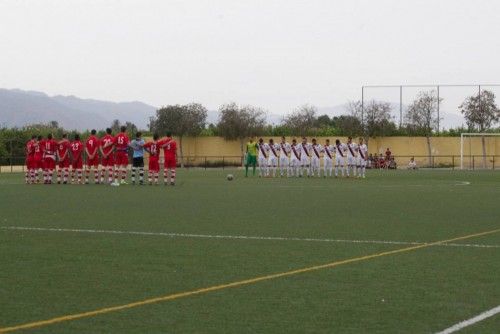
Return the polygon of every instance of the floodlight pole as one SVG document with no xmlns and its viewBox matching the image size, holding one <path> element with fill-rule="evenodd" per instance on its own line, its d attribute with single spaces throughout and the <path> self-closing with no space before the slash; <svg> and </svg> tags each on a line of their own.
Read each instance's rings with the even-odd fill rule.
<svg viewBox="0 0 500 334">
<path fill-rule="evenodd" d="M 479 105 L 479 112 L 481 112 L 481 105 L 482 107 L 481 98 L 481 85 L 478 85 L 478 89 L 479 89 L 478 93 Z"/>
<path fill-rule="evenodd" d="M 362 91 L 361 108 L 361 122 L 363 135 L 364 137 L 364 86 L 362 86 Z"/>
<path fill-rule="evenodd" d="M 440 87 L 441 86 L 437 85 L 437 132 L 439 136 L 440 130 Z"/>
<path fill-rule="evenodd" d="M 403 87 L 401 84 L 400 89 L 400 122 L 399 126 L 401 130 L 402 127 L 402 101 Z"/>
</svg>

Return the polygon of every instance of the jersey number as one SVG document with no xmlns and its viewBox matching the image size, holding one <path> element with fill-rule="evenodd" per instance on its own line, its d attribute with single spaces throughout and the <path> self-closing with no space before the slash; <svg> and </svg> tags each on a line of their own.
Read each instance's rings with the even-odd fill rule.
<svg viewBox="0 0 500 334">
<path fill-rule="evenodd" d="M 122 137 L 118 137 L 118 143 L 120 144 L 124 144 L 124 138 Z"/>
</svg>

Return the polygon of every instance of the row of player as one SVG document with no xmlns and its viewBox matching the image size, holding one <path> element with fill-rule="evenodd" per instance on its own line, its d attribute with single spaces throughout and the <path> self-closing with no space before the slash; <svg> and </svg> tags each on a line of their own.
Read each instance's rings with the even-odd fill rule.
<svg viewBox="0 0 500 334">
<path fill-rule="evenodd" d="M 107 184 L 126 183 L 129 161 L 128 149 L 133 149 L 133 156 L 131 177 L 132 183 L 136 183 L 136 174 L 141 185 L 144 181 L 144 151 L 149 152 L 148 180 L 150 184 L 158 184 L 160 169 L 159 159 L 161 148 L 164 152 L 164 183 L 175 185 L 176 174 L 177 144 L 169 132 L 166 137 L 161 139 L 155 134 L 152 141 L 145 143 L 139 131 L 134 140 L 130 140 L 126 133 L 126 128 L 122 127 L 117 135 L 113 136 L 110 128 L 106 129 L 106 134 L 101 138 L 96 138 L 96 131 L 92 130 L 90 135 L 85 142 L 81 141 L 79 135 L 75 135 L 73 140 L 69 140 L 66 134 L 59 140 L 54 139 L 50 133 L 45 139 L 40 136 L 34 136 L 26 144 L 26 183 L 30 184 L 41 183 L 38 175 L 43 175 L 43 184 L 51 184 L 53 180 L 53 175 L 57 165 L 57 182 L 67 184 L 69 180 L 73 183 L 89 183 L 91 169 L 94 173 L 94 183 L 104 185 L 107 171 Z M 71 181 L 69 176 L 70 165 L 72 170 Z M 85 170 L 85 182 L 81 179 Z M 84 162 L 84 151 L 86 160 Z"/>
<path fill-rule="evenodd" d="M 246 176 L 248 176 L 248 167 L 253 166 L 255 176 L 255 167 L 258 162 L 259 170 L 259 177 L 275 177 L 278 170 L 281 177 L 285 176 L 290 177 L 315 176 L 320 177 L 322 169 L 324 177 L 332 177 L 334 172 L 335 177 L 338 177 L 339 173 L 344 177 L 356 176 L 364 178 L 366 169 L 368 154 L 368 148 L 361 137 L 358 144 L 352 142 L 352 137 L 348 137 L 347 144 L 342 143 L 337 138 L 335 145 L 331 145 L 328 138 L 323 145 L 317 143 L 316 139 L 312 139 L 312 143 L 308 143 L 305 136 L 300 144 L 294 137 L 291 144 L 286 141 L 285 137 L 282 137 L 280 143 L 275 143 L 273 139 L 269 139 L 269 143 L 265 143 L 261 137 L 255 144 L 252 138 L 247 145 L 246 156 Z M 321 160 L 323 160 L 323 167 L 321 170 Z"/>
</svg>

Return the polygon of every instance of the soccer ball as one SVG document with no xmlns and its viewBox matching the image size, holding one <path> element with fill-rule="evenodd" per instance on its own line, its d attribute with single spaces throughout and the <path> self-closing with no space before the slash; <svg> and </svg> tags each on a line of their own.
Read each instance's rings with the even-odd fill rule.
<svg viewBox="0 0 500 334">
<path fill-rule="evenodd" d="M 117 187 L 120 186 L 120 183 L 116 182 L 113 182 L 109 185 Z"/>
<path fill-rule="evenodd" d="M 235 177 L 231 174 L 229 174 L 228 173 L 227 178 L 228 181 L 232 181 L 234 178 Z"/>
</svg>

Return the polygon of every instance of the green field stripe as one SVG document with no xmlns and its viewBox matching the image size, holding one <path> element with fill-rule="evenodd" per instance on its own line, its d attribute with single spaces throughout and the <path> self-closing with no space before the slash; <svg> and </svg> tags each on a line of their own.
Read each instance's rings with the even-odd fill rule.
<svg viewBox="0 0 500 334">
<path fill-rule="evenodd" d="M 91 317 L 99 315 L 138 307 L 151 304 L 169 301 L 191 296 L 232 288 L 244 286 L 260 282 L 324 269 L 331 268 L 347 264 L 365 261 L 385 256 L 407 252 L 428 247 L 439 244 L 453 242 L 496 233 L 500 232 L 500 229 L 493 230 L 467 235 L 439 241 L 387 251 L 333 262 L 321 265 L 312 266 L 284 272 L 257 277 L 225 284 L 218 285 L 152 298 L 121 305 L 103 308 L 91 311 L 57 317 L 50 319 L 23 324 L 8 327 L 0 328 L 0 333 L 7 333 L 26 329 L 30 329 L 68 321 Z"/>
</svg>

